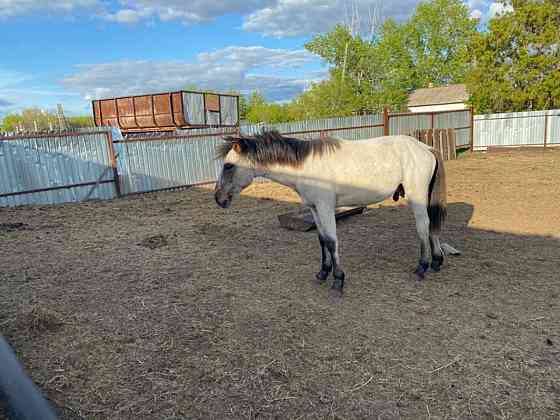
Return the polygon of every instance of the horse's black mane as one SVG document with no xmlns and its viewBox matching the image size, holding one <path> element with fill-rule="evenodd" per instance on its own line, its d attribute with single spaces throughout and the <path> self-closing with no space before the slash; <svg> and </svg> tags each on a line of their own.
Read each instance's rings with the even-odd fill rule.
<svg viewBox="0 0 560 420">
<path fill-rule="evenodd" d="M 271 130 L 253 136 L 229 137 L 224 138 L 225 143 L 218 147 L 218 157 L 223 158 L 228 154 L 235 144 L 239 144 L 240 154 L 245 157 L 254 164 L 266 165 L 275 164 L 287 165 L 297 167 L 301 165 L 309 155 L 320 155 L 333 152 L 341 146 L 339 140 L 331 138 L 325 138 L 309 140 L 301 140 L 283 136 L 275 130 Z"/>
</svg>

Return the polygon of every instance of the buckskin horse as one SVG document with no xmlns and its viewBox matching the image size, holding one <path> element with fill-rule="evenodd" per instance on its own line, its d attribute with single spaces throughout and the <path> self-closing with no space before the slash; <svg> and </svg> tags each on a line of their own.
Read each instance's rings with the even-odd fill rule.
<svg viewBox="0 0 560 420">
<path fill-rule="evenodd" d="M 275 131 L 268 131 L 254 136 L 227 137 L 218 150 L 218 157 L 223 159 L 224 164 L 215 189 L 215 201 L 223 208 L 229 207 L 234 199 L 257 177 L 264 177 L 294 189 L 301 197 L 303 205 L 310 209 L 317 227 L 321 249 L 321 267 L 315 278 L 320 282 L 325 282 L 332 271 L 334 279 L 331 289 L 341 295 L 343 290 L 345 275 L 338 250 L 335 209 L 340 206 L 362 206 L 380 202 L 392 196 L 395 201 L 406 196 L 414 213 L 420 245 L 420 259 L 414 273 L 415 278 L 422 280 L 430 268 L 436 272 L 440 270 L 446 253 L 453 254 L 460 252 L 449 245 L 440 242 L 440 234 L 446 215 L 446 180 L 443 161 L 439 152 L 409 136 L 388 136 L 356 141 L 349 141 L 330 138 L 303 140 L 286 137 Z"/>
</svg>

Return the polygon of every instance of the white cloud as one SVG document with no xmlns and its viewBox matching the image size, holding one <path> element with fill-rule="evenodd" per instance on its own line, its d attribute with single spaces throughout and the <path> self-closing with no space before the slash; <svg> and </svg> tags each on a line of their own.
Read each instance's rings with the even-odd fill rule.
<svg viewBox="0 0 560 420">
<path fill-rule="evenodd" d="M 125 8 L 112 12 L 105 13 L 105 18 L 122 23 L 134 23 L 144 18 L 157 18 L 162 21 L 180 21 L 186 23 L 192 23 L 208 21 L 220 16 L 231 13 L 235 13 L 244 14 L 249 13 L 261 7 L 266 7 L 273 4 L 277 0 L 191 0 L 187 1 L 183 0 L 124 0 L 120 2 Z"/>
<path fill-rule="evenodd" d="M 130 9 L 122 9 L 115 13 L 111 14 L 106 14 L 105 17 L 108 20 L 120 23 L 125 23 L 129 24 L 136 23 L 145 17 L 149 16 L 149 12 L 145 10 L 141 11 Z"/>
<path fill-rule="evenodd" d="M 64 79 L 62 83 L 66 87 L 78 92 L 84 97 L 97 98 L 181 89 L 193 85 L 203 89 L 228 90 L 232 89 L 248 92 L 255 89 L 260 90 L 271 100 L 279 100 L 289 98 L 301 92 L 308 83 L 303 76 L 305 65 L 316 62 L 316 58 L 302 49 L 297 51 L 278 49 L 270 49 L 262 47 L 237 47 L 233 46 L 212 52 L 199 54 L 195 62 L 176 61 L 126 61 L 80 66 L 77 73 Z"/>
<path fill-rule="evenodd" d="M 471 11 L 470 16 L 471 19 L 481 19 L 483 16 L 484 15 L 483 12 L 477 9 L 475 9 Z"/>
<path fill-rule="evenodd" d="M 351 17 L 357 15 L 362 25 L 358 25 L 364 34 L 370 31 L 372 21 L 392 17 L 398 20 L 404 19 L 412 13 L 420 0 L 395 0 L 391 1 L 375 0 L 117 0 L 0 0 L 0 18 L 40 12 L 55 13 L 72 13 L 87 12 L 95 17 L 121 24 L 133 24 L 147 20 L 174 21 L 188 24 L 211 21 L 215 18 L 229 14 L 237 14 L 243 17 L 243 29 L 275 37 L 306 36 L 327 31 L 338 23 L 352 24 L 356 20 Z M 471 11 L 471 16 L 480 18 L 484 21 L 507 9 L 500 3 L 491 3 L 493 0 L 464 0 Z"/>
<path fill-rule="evenodd" d="M 64 91 L 58 86 L 54 86 L 50 83 L 42 83 L 40 79 L 31 75 L 0 68 L 0 114 L 5 114 L 10 112 L 19 111 L 24 108 L 38 106 L 51 109 L 55 107 L 57 103 L 61 103 L 74 105 L 77 99 L 81 100 L 79 94 L 69 91 Z"/>
<path fill-rule="evenodd" d="M 9 107 L 14 105 L 13 103 L 7 100 L 0 98 L 0 109 Z"/>
<path fill-rule="evenodd" d="M 121 23 L 133 23 L 146 18 L 157 18 L 163 21 L 170 21 L 175 20 L 189 23 L 194 22 L 207 21 L 229 13 L 247 14 L 262 7 L 267 7 L 274 4 L 276 0 L 147 0 L 121 0 L 112 3 L 105 0 L 0 0 L 0 17 L 9 17 L 45 11 L 50 12 L 74 12 L 86 10 L 95 10 L 96 14 L 110 20 Z"/>
<path fill-rule="evenodd" d="M 64 12 L 68 13 L 82 9 L 98 9 L 101 5 L 99 0 L 58 0 L 54 1 L 50 0 L 0 0 L 0 17 L 9 17 L 44 11 L 51 12 Z"/>
<path fill-rule="evenodd" d="M 275 5 L 257 10 L 253 12 L 245 18 L 243 28 L 248 31 L 259 32 L 273 37 L 303 36 L 327 31 L 339 23 L 346 24 L 352 26 L 357 30 L 366 33 L 370 32 L 372 23 L 390 16 L 400 21 L 412 13 L 419 0 L 396 0 L 384 3 L 380 0 L 279 0 Z"/>
<path fill-rule="evenodd" d="M 488 14 L 489 18 L 491 18 L 502 15 L 509 12 L 513 11 L 513 7 L 511 5 L 502 3 L 500 2 L 494 2 L 492 3 L 491 3 L 488 10 Z"/>
</svg>

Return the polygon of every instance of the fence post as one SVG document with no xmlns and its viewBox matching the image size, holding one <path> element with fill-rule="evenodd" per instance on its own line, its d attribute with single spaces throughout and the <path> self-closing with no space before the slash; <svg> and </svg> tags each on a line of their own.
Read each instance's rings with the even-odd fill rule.
<svg viewBox="0 0 560 420">
<path fill-rule="evenodd" d="M 547 110 L 545 114 L 544 127 L 544 140 L 543 144 L 545 148 L 547 147 L 547 143 L 548 127 L 548 112 Z"/>
<path fill-rule="evenodd" d="M 384 136 L 388 136 L 389 134 L 389 114 L 388 109 L 386 106 L 384 109 L 383 116 L 383 120 Z"/>
<path fill-rule="evenodd" d="M 472 107 L 470 107 L 470 151 L 473 152 L 474 150 L 474 108 Z"/>
<path fill-rule="evenodd" d="M 115 154 L 113 138 L 111 129 L 107 133 L 108 150 L 110 163 L 113 173 L 113 179 L 115 188 L 115 192 L 118 198 L 122 197 L 121 196 L 120 182 L 117 165 L 116 154 Z"/>
</svg>

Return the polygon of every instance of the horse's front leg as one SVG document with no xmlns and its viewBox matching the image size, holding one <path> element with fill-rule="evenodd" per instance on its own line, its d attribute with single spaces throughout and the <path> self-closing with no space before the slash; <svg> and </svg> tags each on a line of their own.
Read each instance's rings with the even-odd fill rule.
<svg viewBox="0 0 560 420">
<path fill-rule="evenodd" d="M 320 204 L 316 206 L 317 216 L 320 221 L 320 224 L 322 232 L 322 240 L 324 243 L 331 260 L 334 279 L 332 286 L 333 291 L 341 295 L 344 287 L 345 274 L 341 266 L 338 248 L 336 229 L 335 205 Z"/>
<path fill-rule="evenodd" d="M 316 275 L 316 279 L 321 283 L 325 281 L 328 277 L 331 271 L 332 271 L 333 265 L 330 253 L 328 249 L 323 228 L 315 206 L 313 204 L 310 209 L 317 227 L 318 235 L 319 240 L 321 249 L 321 266 L 320 270 Z"/>
</svg>

